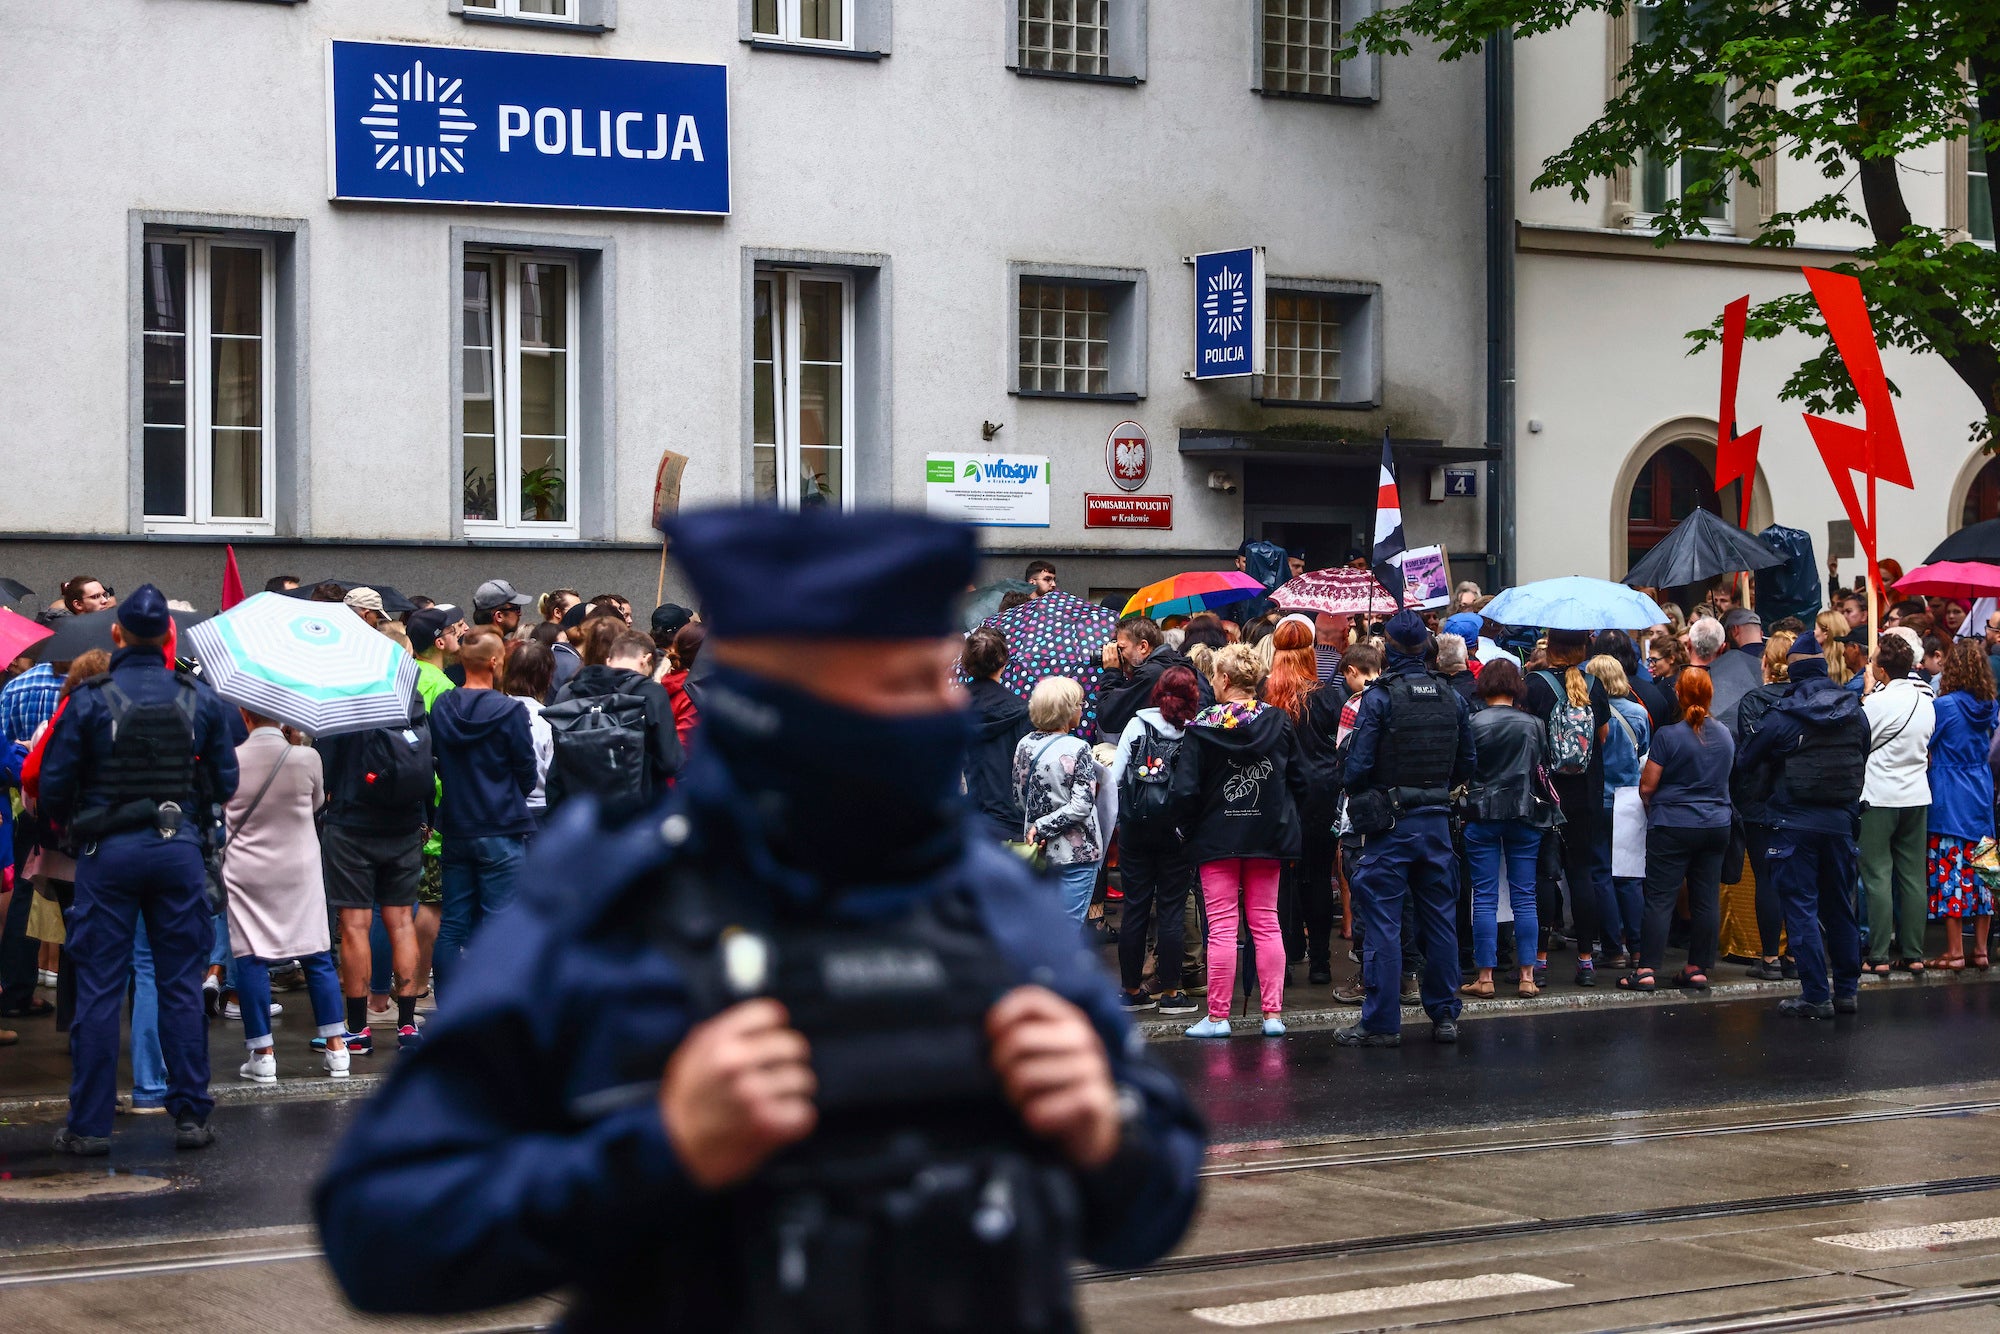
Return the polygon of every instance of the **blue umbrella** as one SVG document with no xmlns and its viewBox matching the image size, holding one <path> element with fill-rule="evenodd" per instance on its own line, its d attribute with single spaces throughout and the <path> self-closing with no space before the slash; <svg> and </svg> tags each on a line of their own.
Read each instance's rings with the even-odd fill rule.
<svg viewBox="0 0 2000 1334">
<path fill-rule="evenodd" d="M 1498 624 L 1568 630 L 1640 629 L 1667 622 L 1668 617 L 1653 600 L 1625 585 L 1583 576 L 1563 576 L 1503 590 L 1479 614 Z"/>
</svg>

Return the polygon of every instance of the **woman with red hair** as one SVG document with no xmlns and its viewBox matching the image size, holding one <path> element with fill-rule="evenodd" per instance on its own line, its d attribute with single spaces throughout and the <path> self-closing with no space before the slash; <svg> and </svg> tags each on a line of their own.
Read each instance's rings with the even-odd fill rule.
<svg viewBox="0 0 2000 1334">
<path fill-rule="evenodd" d="M 1298 919 L 1284 923 L 1289 954 L 1295 955 L 1302 923 L 1309 984 L 1331 984 L 1331 941 L 1334 912 L 1334 880 L 1338 841 L 1333 832 L 1337 814 L 1339 771 L 1336 749 L 1344 690 L 1320 688 L 1315 623 L 1296 613 L 1280 620 L 1271 637 L 1274 650 L 1263 699 L 1288 714 L 1299 741 L 1309 795 L 1302 811 L 1303 831 L 1301 855 L 1293 870 Z"/>
</svg>

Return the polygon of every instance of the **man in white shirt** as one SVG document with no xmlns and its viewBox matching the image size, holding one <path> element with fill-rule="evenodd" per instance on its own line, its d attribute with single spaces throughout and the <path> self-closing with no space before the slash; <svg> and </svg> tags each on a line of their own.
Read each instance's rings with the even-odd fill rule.
<svg viewBox="0 0 2000 1334">
<path fill-rule="evenodd" d="M 1860 866 L 1867 907 L 1869 938 L 1865 968 L 1882 976 L 1890 972 L 1892 936 L 1896 959 L 1919 972 L 1922 968 L 1927 906 L 1927 814 L 1931 796 L 1928 780 L 1928 747 L 1935 721 L 1932 688 L 1910 674 L 1915 661 L 1906 637 L 1892 632 L 1880 638 L 1875 660 L 1876 678 L 1884 683 L 1863 699 L 1871 734 L 1860 824 Z"/>
</svg>

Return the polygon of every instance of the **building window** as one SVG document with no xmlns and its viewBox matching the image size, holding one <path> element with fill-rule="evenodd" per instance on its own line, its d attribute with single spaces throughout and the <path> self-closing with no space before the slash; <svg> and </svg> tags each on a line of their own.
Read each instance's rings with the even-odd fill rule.
<svg viewBox="0 0 2000 1334">
<path fill-rule="evenodd" d="M 753 0 L 752 36 L 756 39 L 810 45 L 849 47 L 853 45 L 853 0 Z"/>
<path fill-rule="evenodd" d="M 1341 93 L 1336 54 L 1341 46 L 1341 27 L 1338 0 L 1262 0 L 1263 20 L 1262 42 L 1263 75 L 1262 92 L 1332 97 Z"/>
<path fill-rule="evenodd" d="M 754 279 L 753 374 L 753 494 L 758 501 L 793 509 L 815 506 L 854 506 L 854 304 L 852 278 L 839 272 L 760 270 Z"/>
<path fill-rule="evenodd" d="M 1108 392 L 1111 303 L 1110 291 L 1101 286 L 1029 280 L 1020 283 L 1019 312 L 1020 389 L 1030 393 L 1104 394 Z"/>
<path fill-rule="evenodd" d="M 271 409 L 274 398 L 275 358 L 270 326 L 275 305 L 273 249 L 267 242 L 250 238 L 147 236 L 144 245 L 142 302 L 142 487 L 144 520 L 149 530 L 183 524 L 245 532 L 272 531 L 275 497 Z"/>
<path fill-rule="evenodd" d="M 1342 364 L 1343 324 L 1342 299 L 1326 295 L 1271 291 L 1267 300 L 1266 371 L 1263 387 L 1265 400 L 1310 403 L 1342 402 Z"/>
<path fill-rule="evenodd" d="M 1111 0 L 1018 0 L 1018 64 L 1022 68 L 1045 72 L 1110 76 Z"/>
<path fill-rule="evenodd" d="M 1721 515 L 1736 515 L 1739 511 L 1741 482 L 1733 482 L 1718 496 L 1710 469 L 1681 445 L 1667 445 L 1646 462 L 1632 484 L 1627 511 L 1627 568 L 1635 564 L 1697 508 Z"/>
<path fill-rule="evenodd" d="M 1981 125 L 1976 106 L 1969 106 L 1968 111 L 1969 129 L 1966 144 L 1967 231 L 1973 239 L 1991 245 L 1995 240 L 1993 206 L 1986 154 L 1982 138 Z"/>
<path fill-rule="evenodd" d="M 1672 149 L 1649 150 L 1641 156 L 1638 213 L 1651 216 L 1662 212 L 1679 200 L 1693 184 L 1705 180 L 1716 182 L 1702 204 L 1700 218 L 1727 227 L 1732 223 L 1731 182 L 1716 170 L 1717 147 L 1712 143 L 1683 143 Z M 1653 41 L 1657 33 L 1661 0 L 1640 0 L 1633 10 L 1635 45 Z M 1718 129 L 1726 126 L 1729 117 L 1727 88 L 1717 86 L 1711 90 L 1712 116 Z"/>
<path fill-rule="evenodd" d="M 578 474 L 577 267 L 573 259 L 536 255 L 467 253 L 463 269 L 461 425 L 463 447 L 462 512 L 468 530 L 483 527 L 523 530 L 541 535 L 574 536 L 579 528 L 572 483 Z"/>
<path fill-rule="evenodd" d="M 462 11 L 467 14 L 512 18 L 555 23 L 580 23 L 579 0 L 462 0 Z"/>
</svg>

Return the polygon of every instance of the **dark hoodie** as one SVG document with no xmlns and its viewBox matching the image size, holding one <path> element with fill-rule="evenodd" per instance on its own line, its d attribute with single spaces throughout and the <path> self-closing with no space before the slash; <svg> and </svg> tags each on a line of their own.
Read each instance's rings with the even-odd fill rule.
<svg viewBox="0 0 2000 1334">
<path fill-rule="evenodd" d="M 1196 864 L 1235 858 L 1296 859 L 1302 852 L 1302 812 L 1310 800 L 1305 760 L 1294 728 L 1283 709 L 1259 704 L 1251 717 L 1220 711 L 1244 706 L 1217 706 L 1215 712 L 1205 710 L 1188 729 L 1173 770 L 1171 793 Z"/>
<path fill-rule="evenodd" d="M 443 788 L 436 824 L 441 833 L 451 840 L 530 835 L 535 829 L 525 801 L 536 785 L 537 766 L 527 710 L 516 698 L 491 689 L 457 689 L 440 694 L 431 710 L 434 763 Z"/>
<path fill-rule="evenodd" d="M 1785 757 L 1795 752 L 1808 731 L 1862 722 L 1857 737 L 1865 752 L 1868 737 L 1861 697 L 1834 684 L 1827 678 L 1825 660 L 1815 655 L 1791 658 L 1788 671 L 1792 682 L 1785 695 L 1764 713 L 1753 736 L 1737 752 L 1735 764 L 1739 773 L 1782 764 Z M 1765 823 L 1774 828 L 1851 835 L 1857 834 L 1858 806 L 1803 805 L 1780 777 L 1764 806 Z"/>
<path fill-rule="evenodd" d="M 642 699 L 645 703 L 650 798 L 663 794 L 683 764 L 684 754 L 678 731 L 673 698 L 665 687 L 633 669 L 597 664 L 582 667 L 568 683 L 556 691 L 551 703 L 626 694 Z M 564 791 L 560 764 L 552 764 L 548 777 L 547 800 L 552 811 L 570 794 Z"/>
<path fill-rule="evenodd" d="M 1151 652 L 1144 662 L 1129 673 L 1119 667 L 1102 669 L 1096 682 L 1098 736 L 1101 741 L 1116 743 L 1131 720 L 1141 709 L 1151 705 L 1153 690 L 1167 670 L 1176 666 L 1186 667 L 1195 674 L 1201 708 L 1214 703 L 1213 689 L 1209 681 L 1182 652 L 1165 645 Z"/>
<path fill-rule="evenodd" d="M 972 728 L 963 774 L 966 796 L 983 817 L 993 836 L 1001 841 L 1018 842 L 1022 836 L 1025 818 L 1012 786 L 1012 763 L 1019 740 L 1033 731 L 1024 702 L 994 679 L 973 680 L 968 687 Z"/>
</svg>

